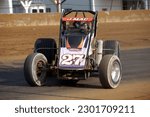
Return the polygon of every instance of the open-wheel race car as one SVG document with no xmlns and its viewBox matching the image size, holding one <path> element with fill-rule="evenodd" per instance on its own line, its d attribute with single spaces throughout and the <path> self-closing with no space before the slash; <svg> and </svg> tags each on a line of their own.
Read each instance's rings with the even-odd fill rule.
<svg viewBox="0 0 150 117">
<path fill-rule="evenodd" d="M 117 88 L 120 83 L 122 76 L 122 68 L 120 60 L 120 55 L 119 42 L 114 40 L 104 40 L 96 39 L 97 19 L 98 12 L 91 11 L 85 10 L 70 10 L 63 12 L 60 21 L 60 25 L 59 44 L 56 44 L 55 39 L 40 38 L 36 40 L 34 48 L 34 52 L 27 57 L 24 64 L 24 73 L 26 81 L 32 86 L 40 86 L 45 85 L 47 78 L 47 73 L 54 74 L 56 75 L 58 80 L 66 82 L 70 82 L 76 83 L 80 80 L 84 80 L 92 76 L 92 72 L 96 72 L 100 75 L 97 75 L 103 88 Z"/>
</svg>

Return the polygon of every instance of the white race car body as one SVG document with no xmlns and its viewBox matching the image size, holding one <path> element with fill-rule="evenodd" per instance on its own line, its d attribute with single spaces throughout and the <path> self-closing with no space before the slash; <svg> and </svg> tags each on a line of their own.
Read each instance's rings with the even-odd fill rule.
<svg viewBox="0 0 150 117">
<path fill-rule="evenodd" d="M 87 56 L 91 55 L 92 53 L 91 46 L 92 45 L 88 43 L 92 43 L 89 40 L 90 34 L 86 36 L 85 36 L 82 46 L 79 48 L 73 48 L 61 47 L 60 50 L 59 65 L 59 69 L 77 70 L 84 70 L 86 65 L 86 60 Z"/>
</svg>

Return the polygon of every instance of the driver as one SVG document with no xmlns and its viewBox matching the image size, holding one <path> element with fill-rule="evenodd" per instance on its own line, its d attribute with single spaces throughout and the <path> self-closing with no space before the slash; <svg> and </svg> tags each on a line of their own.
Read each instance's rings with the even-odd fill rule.
<svg viewBox="0 0 150 117">
<path fill-rule="evenodd" d="M 80 29 L 81 32 L 88 32 L 90 28 L 89 27 L 88 23 L 84 22 L 79 22 L 75 21 L 73 24 L 74 27 L 78 29 Z"/>
<path fill-rule="evenodd" d="M 80 23 L 82 22 L 75 21 L 73 24 L 74 27 L 78 29 L 79 29 L 81 24 Z"/>
</svg>

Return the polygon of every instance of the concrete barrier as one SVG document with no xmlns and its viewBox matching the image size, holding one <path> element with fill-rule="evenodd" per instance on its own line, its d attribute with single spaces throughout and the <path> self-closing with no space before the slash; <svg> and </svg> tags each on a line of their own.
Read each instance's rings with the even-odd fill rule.
<svg viewBox="0 0 150 117">
<path fill-rule="evenodd" d="M 103 12 L 99 12 L 98 19 L 99 22 L 102 23 L 107 23 L 112 22 L 110 23 L 115 22 L 128 22 L 143 21 L 149 21 L 150 19 L 150 11 L 148 10 L 125 10 L 123 11 L 117 11 Z"/>
<path fill-rule="evenodd" d="M 37 26 L 54 25 L 59 25 L 60 19 L 60 14 L 58 13 L 45 13 L 43 14 L 0 14 L 0 27 L 5 27 L 22 26 Z M 142 21 L 146 21 L 150 20 L 150 11 L 148 10 L 131 10 L 133 11 L 126 10 L 128 11 L 117 11 L 103 12 L 99 12 L 98 15 L 98 21 L 99 23 L 120 22 L 129 22 Z"/>
<path fill-rule="evenodd" d="M 46 13 L 42 14 L 42 13 L 40 14 L 0 14 L 0 27 L 6 27 L 21 26 L 37 26 L 52 25 L 59 25 L 60 18 L 60 14 L 56 13 Z"/>
</svg>

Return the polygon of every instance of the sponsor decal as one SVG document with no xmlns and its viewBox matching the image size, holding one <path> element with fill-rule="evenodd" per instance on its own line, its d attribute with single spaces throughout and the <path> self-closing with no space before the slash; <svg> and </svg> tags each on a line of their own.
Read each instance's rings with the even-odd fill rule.
<svg viewBox="0 0 150 117">
<path fill-rule="evenodd" d="M 92 18 L 80 18 L 76 17 L 74 18 L 64 18 L 61 20 L 66 21 L 85 21 L 90 22 L 94 19 Z"/>
</svg>

